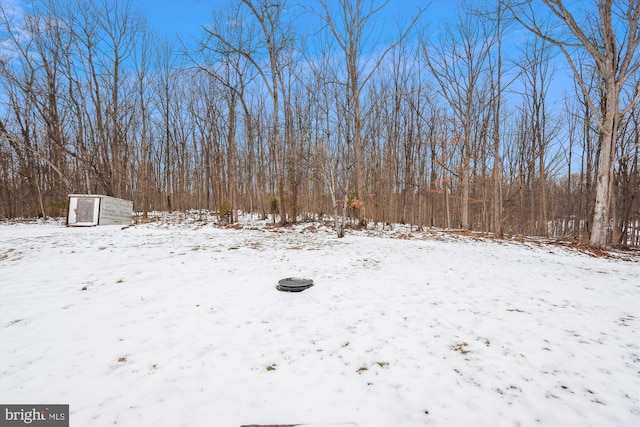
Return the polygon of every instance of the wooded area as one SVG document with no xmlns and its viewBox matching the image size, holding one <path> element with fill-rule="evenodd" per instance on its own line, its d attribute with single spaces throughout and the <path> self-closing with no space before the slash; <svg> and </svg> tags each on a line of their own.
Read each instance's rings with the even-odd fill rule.
<svg viewBox="0 0 640 427">
<path fill-rule="evenodd" d="M 635 0 L 592 0 L 588 10 L 567 10 L 561 0 L 485 1 L 482 10 L 461 9 L 457 21 L 437 26 L 428 25 L 429 7 L 405 18 L 393 39 L 376 42 L 386 2 L 317 0 L 304 7 L 292 1 L 232 0 L 226 9 L 212 13 L 210 26 L 202 29 L 200 42 L 191 45 L 157 37 L 127 0 L 42 0 L 26 4 L 21 12 L 0 4 L 0 218 L 64 215 L 68 193 L 103 194 L 132 200 L 138 212 L 202 209 L 217 211 L 234 221 L 239 211 L 261 212 L 283 222 L 322 217 L 333 218 L 339 235 L 346 224 L 396 223 L 491 232 L 569 238 L 599 246 L 640 246 L 639 96 L 640 92 L 639 25 L 640 7 Z M 573 78 L 560 103 L 550 91 L 559 75 L 558 62 L 569 68 Z M 295 21 L 305 18 L 319 23 L 319 31 L 305 33 Z"/>
</svg>

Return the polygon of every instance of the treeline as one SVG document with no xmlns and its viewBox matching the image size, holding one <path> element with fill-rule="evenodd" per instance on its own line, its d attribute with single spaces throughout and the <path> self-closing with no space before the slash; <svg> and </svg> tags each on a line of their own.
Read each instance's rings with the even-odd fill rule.
<svg viewBox="0 0 640 427">
<path fill-rule="evenodd" d="M 213 14 L 198 43 L 186 44 L 157 37 L 127 0 L 40 0 L 19 9 L 0 4 L 0 217 L 64 215 L 68 193 L 99 193 L 133 200 L 136 211 L 207 209 L 227 214 L 232 221 L 239 210 L 274 214 L 281 222 L 328 215 L 334 218 L 339 235 L 348 216 L 355 222 L 395 222 L 513 234 L 564 236 L 594 243 L 592 229 L 603 196 L 606 200 L 607 244 L 640 245 L 638 66 L 638 2 L 598 2 L 614 23 L 612 35 L 596 20 L 608 18 L 594 5 L 583 15 L 592 40 L 603 40 L 603 53 L 611 42 L 619 58 L 617 94 L 611 91 L 597 57 L 576 49 L 567 53 L 577 77 L 560 103 L 551 104 L 550 89 L 559 72 L 553 67 L 564 59 L 552 37 L 536 37 L 537 16 L 517 15 L 510 1 L 483 2 L 484 10 L 461 10 L 457 20 L 434 29 L 426 24 L 430 9 L 419 11 L 389 40 L 377 26 L 385 13 L 384 2 L 319 0 L 307 9 L 286 1 L 238 0 Z M 317 31 L 306 31 L 297 20 L 317 24 Z M 605 180 L 606 194 L 598 198 L 598 184 Z M 607 146 L 607 129 L 613 129 L 613 146 Z M 614 123 L 608 128 L 609 113 L 615 107 Z"/>
</svg>

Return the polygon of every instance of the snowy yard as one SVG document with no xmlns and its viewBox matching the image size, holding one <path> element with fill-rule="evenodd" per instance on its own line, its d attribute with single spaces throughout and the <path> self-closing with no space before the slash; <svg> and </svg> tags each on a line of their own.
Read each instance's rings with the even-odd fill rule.
<svg viewBox="0 0 640 427">
<path fill-rule="evenodd" d="M 303 224 L 286 228 L 269 228 L 261 221 L 244 219 L 243 229 L 222 228 L 192 220 L 179 223 L 156 222 L 124 229 L 117 226 L 66 228 L 59 224 L 0 224 L 0 403 L 70 403 L 71 426 L 239 426 L 244 424 L 349 423 L 359 426 L 567 425 L 638 426 L 640 421 L 640 263 L 629 256 L 593 257 L 570 248 L 457 236 L 437 231 L 413 232 L 399 228 L 392 232 L 352 231 L 342 240 L 321 224 Z M 302 293 L 283 293 L 274 289 L 279 279 L 291 276 L 311 277 L 316 285 Z"/>
</svg>

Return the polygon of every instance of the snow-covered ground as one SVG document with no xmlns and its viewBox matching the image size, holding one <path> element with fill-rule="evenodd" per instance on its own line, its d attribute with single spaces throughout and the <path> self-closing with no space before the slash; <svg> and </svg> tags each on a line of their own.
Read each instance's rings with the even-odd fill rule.
<svg viewBox="0 0 640 427">
<path fill-rule="evenodd" d="M 412 232 L 397 227 L 393 232 L 353 231 L 340 240 L 325 225 L 308 223 L 286 228 L 270 228 L 245 216 L 242 230 L 191 220 L 176 222 L 159 221 L 133 227 L 66 228 L 60 224 L 0 224 L 0 403 L 70 403 L 70 426 L 238 426 L 247 424 L 346 423 L 359 426 L 565 425 L 636 426 L 640 425 L 640 262 L 629 256 L 593 257 L 574 249 L 542 244 L 497 241 L 436 231 Z M 301 293 L 283 293 L 274 289 L 279 279 L 292 276 L 311 277 L 316 285 Z"/>
</svg>

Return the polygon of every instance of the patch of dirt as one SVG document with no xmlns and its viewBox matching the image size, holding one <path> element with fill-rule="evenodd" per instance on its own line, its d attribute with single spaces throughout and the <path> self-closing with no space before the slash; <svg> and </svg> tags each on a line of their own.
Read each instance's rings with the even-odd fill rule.
<svg viewBox="0 0 640 427">
<path fill-rule="evenodd" d="M 554 247 L 568 248 L 595 258 L 620 259 L 631 261 L 640 261 L 640 251 L 635 250 L 611 248 L 602 248 L 592 247 L 580 242 L 570 241 L 557 240 L 553 241 L 541 242 Z"/>
<path fill-rule="evenodd" d="M 467 348 L 469 344 L 467 342 L 463 342 L 455 345 L 451 347 L 453 349 L 451 350 L 457 351 L 464 355 L 469 353 L 471 351 L 466 349 L 466 346 Z"/>
</svg>

